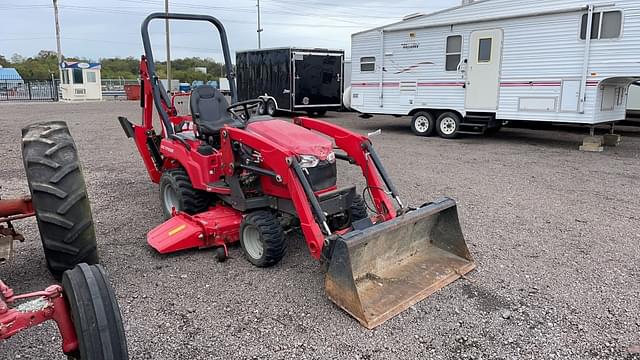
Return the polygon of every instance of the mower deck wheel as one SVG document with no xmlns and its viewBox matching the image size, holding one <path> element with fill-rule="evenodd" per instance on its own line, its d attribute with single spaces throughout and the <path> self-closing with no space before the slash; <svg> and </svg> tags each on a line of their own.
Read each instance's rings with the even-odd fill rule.
<svg viewBox="0 0 640 360">
<path fill-rule="evenodd" d="M 160 199 L 165 219 L 171 218 L 172 214 L 172 207 L 178 211 L 182 211 L 191 215 L 206 211 L 208 204 L 208 194 L 202 191 L 194 189 L 187 173 L 183 168 L 177 168 L 164 171 L 160 180 Z"/>
<path fill-rule="evenodd" d="M 98 264 L 97 244 L 88 196 L 75 143 L 65 122 L 53 121 L 29 125 L 22 129 L 22 154 L 28 183 L 31 194 L 48 269 L 56 279 L 60 279 L 63 272 L 80 263 Z"/>
<path fill-rule="evenodd" d="M 245 257 L 254 265 L 260 267 L 269 267 L 278 263 L 286 253 L 286 244 L 282 228 L 278 219 L 271 211 L 259 210 L 248 214 L 243 220 L 240 230 L 240 241 Z"/>
<path fill-rule="evenodd" d="M 83 263 L 68 271 L 63 274 L 62 282 L 65 298 L 69 306 L 72 320 L 78 340 L 79 348 L 75 353 L 67 354 L 72 358 L 98 360 L 123 360 L 128 359 L 128 350 L 119 307 L 113 290 L 109 284 L 103 268 L 99 265 L 88 265 Z"/>
</svg>

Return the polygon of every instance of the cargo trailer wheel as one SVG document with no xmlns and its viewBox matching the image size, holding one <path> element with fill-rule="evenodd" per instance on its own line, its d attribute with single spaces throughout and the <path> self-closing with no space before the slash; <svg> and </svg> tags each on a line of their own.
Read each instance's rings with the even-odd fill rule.
<svg viewBox="0 0 640 360">
<path fill-rule="evenodd" d="M 269 116 L 275 116 L 277 111 L 277 108 L 274 100 L 273 99 L 269 99 L 267 102 L 267 107 L 266 111 Z"/>
<path fill-rule="evenodd" d="M 123 360 L 128 359 L 128 350 L 120 312 L 113 289 L 109 284 L 104 271 L 100 265 L 93 265 L 81 264 L 70 270 L 66 271 L 63 275 L 62 282 L 65 298 L 69 306 L 72 320 L 78 340 L 79 348 L 74 354 L 67 354 L 72 358 L 98 360 Z"/>
<path fill-rule="evenodd" d="M 461 119 L 460 116 L 455 113 L 451 112 L 445 112 L 439 116 L 436 125 L 436 130 L 441 137 L 444 138 L 451 139 L 455 138 L 459 135 L 458 132 L 460 128 Z"/>
<path fill-rule="evenodd" d="M 243 220 L 240 230 L 240 241 L 245 257 L 254 265 L 260 267 L 268 267 L 277 264 L 282 258 L 286 251 L 286 245 L 282 228 L 277 217 L 271 211 L 260 210 L 248 214 Z"/>
<path fill-rule="evenodd" d="M 258 115 L 265 115 L 267 112 L 266 108 L 266 104 L 263 100 L 263 102 L 259 103 L 256 111 Z"/>
<path fill-rule="evenodd" d="M 173 207 L 177 211 L 181 211 L 191 215 L 206 211 L 208 204 L 208 194 L 199 190 L 194 189 L 188 175 L 184 169 L 179 168 L 164 171 L 160 180 L 160 199 L 165 220 L 171 218 Z"/>
<path fill-rule="evenodd" d="M 411 129 L 414 134 L 420 136 L 432 136 L 435 126 L 435 122 L 433 117 L 430 112 L 421 111 L 416 113 L 415 113 L 411 121 Z"/>
<path fill-rule="evenodd" d="M 65 122 L 57 121 L 30 125 L 22 129 L 22 154 L 28 183 L 32 198 L 41 239 L 42 240 L 47 267 L 55 278 L 60 279 L 62 273 L 80 263 L 97 264 L 99 259 L 92 216 L 84 179 L 74 141 Z"/>
</svg>

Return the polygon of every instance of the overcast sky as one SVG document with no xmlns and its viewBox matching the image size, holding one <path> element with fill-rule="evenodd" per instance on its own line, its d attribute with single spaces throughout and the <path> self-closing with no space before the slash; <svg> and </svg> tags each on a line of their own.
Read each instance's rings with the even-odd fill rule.
<svg viewBox="0 0 640 360">
<path fill-rule="evenodd" d="M 371 0 L 367 1 L 349 0 L 261 0 L 263 34 L 262 47 L 292 46 L 336 48 L 344 49 L 350 54 L 350 34 L 400 20 L 405 15 L 418 12 L 427 13 L 460 4 L 461 0 Z M 145 16 L 151 12 L 164 11 L 164 0 L 58 0 L 60 11 L 62 49 L 65 56 L 85 57 L 94 60 L 105 57 L 139 56 L 142 52 L 140 25 Z M 26 57 L 35 55 L 40 50 L 56 50 L 52 0 L 0 0 L 0 54 L 9 57 L 16 52 Z M 170 11 L 213 15 L 220 19 L 227 29 L 232 53 L 236 50 L 257 48 L 256 21 L 256 0 L 170 0 Z M 172 58 L 191 56 L 221 58 L 220 45 L 214 28 L 207 24 L 194 24 L 174 21 L 171 25 L 171 42 Z M 164 60 L 164 24 L 160 21 L 150 25 L 156 60 Z"/>
</svg>

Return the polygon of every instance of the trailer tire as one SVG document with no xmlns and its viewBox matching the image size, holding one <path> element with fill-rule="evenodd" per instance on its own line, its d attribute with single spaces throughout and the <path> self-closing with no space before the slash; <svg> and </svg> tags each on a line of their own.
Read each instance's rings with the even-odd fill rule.
<svg viewBox="0 0 640 360">
<path fill-rule="evenodd" d="M 280 223 L 278 219 L 271 211 L 263 210 L 259 210 L 248 214 L 243 220 L 240 229 L 240 241 L 245 257 L 254 265 L 258 267 L 269 267 L 275 265 L 282 259 L 286 252 L 286 244 L 283 231 Z"/>
<path fill-rule="evenodd" d="M 71 358 L 98 360 L 123 360 L 128 359 L 128 350 L 120 310 L 114 292 L 107 279 L 104 269 L 99 265 L 81 264 L 63 274 L 62 282 L 65 299 L 69 307 L 71 317 L 78 340 L 78 348 L 76 352 L 68 354 Z"/>
<path fill-rule="evenodd" d="M 267 111 L 266 110 L 266 100 L 265 102 L 263 98 L 263 101 L 260 103 L 258 105 L 257 111 L 256 111 L 258 115 L 266 115 Z"/>
<path fill-rule="evenodd" d="M 460 116 L 453 112 L 443 112 L 438 118 L 436 124 L 436 130 L 439 136 L 446 139 L 453 139 L 458 137 L 460 128 L 461 120 Z"/>
<path fill-rule="evenodd" d="M 275 102 L 273 99 L 269 99 L 267 102 L 267 107 L 266 111 L 269 116 L 275 116 L 277 112 L 277 107 Z"/>
<path fill-rule="evenodd" d="M 209 202 L 207 193 L 193 188 L 191 181 L 186 171 L 182 167 L 163 171 L 160 181 L 160 199 L 164 218 L 168 219 L 172 217 L 172 208 L 175 207 L 176 211 L 181 211 L 191 215 L 197 214 L 206 210 Z"/>
<path fill-rule="evenodd" d="M 414 134 L 418 136 L 431 136 L 434 131 L 436 123 L 432 114 L 428 112 L 424 111 L 419 111 L 414 114 L 411 121 L 411 129 Z"/>
<path fill-rule="evenodd" d="M 64 271 L 71 269 L 79 263 L 97 264 L 99 260 L 96 240 L 90 205 L 75 143 L 65 122 L 56 121 L 33 124 L 22 129 L 22 155 L 28 183 L 48 269 L 56 279 L 60 279 Z"/>
</svg>

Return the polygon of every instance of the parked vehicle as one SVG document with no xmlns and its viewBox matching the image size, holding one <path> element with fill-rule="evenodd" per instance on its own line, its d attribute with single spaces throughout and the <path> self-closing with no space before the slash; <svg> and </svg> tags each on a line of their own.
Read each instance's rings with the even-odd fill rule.
<svg viewBox="0 0 640 360">
<path fill-rule="evenodd" d="M 152 19 L 198 20 L 213 23 L 220 35 L 227 73 L 232 80 L 233 68 L 224 26 L 216 18 L 204 15 L 153 13 L 146 18 L 142 27 L 145 54 L 142 58 L 140 72 L 144 90 L 142 121 L 131 122 L 123 116 L 118 119 L 126 135 L 134 139 L 152 182 L 159 184 L 160 201 L 166 221 L 148 233 L 147 243 L 162 254 L 196 248 L 214 248 L 219 261 L 227 259 L 227 245 L 239 243 L 247 260 L 259 268 L 276 265 L 286 253 L 285 229 L 300 229 L 311 256 L 326 264 L 325 289 L 329 298 L 368 328 L 375 327 L 472 270 L 475 265 L 462 234 L 455 201 L 446 197 L 415 208 L 404 205 L 369 138 L 332 124 L 307 117 L 296 117 L 293 122 L 267 116 L 257 116 L 253 111 L 264 99 L 254 99 L 237 102 L 238 95 L 234 83 L 230 82 L 232 104 L 215 88 L 206 85 L 194 89 L 190 97 L 191 114 L 179 113 L 171 100 L 159 89 L 148 31 Z M 361 193 L 354 185 L 339 187 L 337 160 L 359 167 L 367 185 Z M 162 132 L 154 129 L 154 111 L 162 124 Z"/>
<path fill-rule="evenodd" d="M 342 66 L 344 55 L 344 50 L 337 50 L 302 48 L 275 48 L 271 49 L 252 50 L 237 52 L 236 57 L 238 96 L 241 101 L 260 97 L 266 101 L 266 107 L 259 109 L 262 114 L 274 115 L 278 111 L 296 112 L 304 111 L 310 114 L 324 115 L 328 110 L 339 110 L 342 105 Z"/>
<path fill-rule="evenodd" d="M 640 78 L 640 64 L 634 54 L 640 53 L 640 9 L 636 0 L 595 0 L 588 2 L 573 0 L 526 1 L 522 0 L 484 0 L 427 15 L 414 16 L 393 24 L 357 33 L 352 35 L 352 71 L 350 107 L 364 114 L 412 115 L 412 130 L 418 135 L 431 135 L 435 129 L 441 137 L 453 138 L 462 133 L 480 134 L 493 128 L 499 128 L 503 120 L 521 120 L 572 123 L 590 125 L 614 122 L 625 119 L 628 86 Z"/>
</svg>

